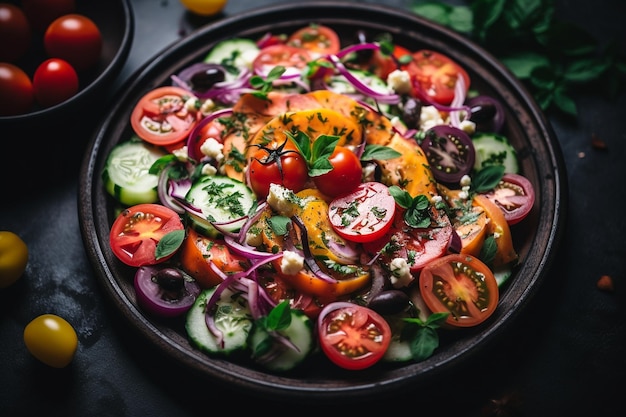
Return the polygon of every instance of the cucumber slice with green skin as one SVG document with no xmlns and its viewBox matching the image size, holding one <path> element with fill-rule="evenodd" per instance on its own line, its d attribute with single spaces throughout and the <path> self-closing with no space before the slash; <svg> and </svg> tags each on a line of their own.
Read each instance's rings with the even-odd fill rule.
<svg viewBox="0 0 626 417">
<path fill-rule="evenodd" d="M 207 327 L 205 316 L 207 303 L 216 288 L 202 290 L 194 304 L 188 312 L 186 318 L 185 327 L 190 343 L 201 351 L 208 354 L 229 355 L 244 351 L 248 348 L 248 339 L 253 323 L 252 316 L 247 304 L 243 298 L 237 296 L 231 291 L 227 289 L 221 294 L 215 314 L 215 326 L 223 333 L 223 345 L 220 346 L 217 338 Z"/>
<path fill-rule="evenodd" d="M 242 182 L 226 176 L 216 176 L 206 175 L 198 178 L 191 187 L 185 197 L 188 202 L 202 211 L 202 215 L 189 213 L 192 225 L 197 230 L 210 236 L 214 236 L 218 233 L 211 223 L 227 223 L 247 215 L 256 204 L 256 197 L 251 189 Z M 245 218 L 222 226 L 227 231 L 237 231 L 244 224 Z"/>
<path fill-rule="evenodd" d="M 113 148 L 108 157 L 102 174 L 103 182 L 108 193 L 121 203 L 128 206 L 144 203 L 154 203 L 158 201 L 157 187 L 158 183 L 158 175 L 149 174 L 149 170 L 153 163 L 167 153 L 162 149 L 135 138 L 117 145 Z"/>
<path fill-rule="evenodd" d="M 313 323 L 309 317 L 304 314 L 301 310 L 291 310 L 291 324 L 285 329 L 280 331 L 280 334 L 289 339 L 298 349 L 296 350 L 283 345 L 276 346 L 277 341 L 273 340 L 266 330 L 259 325 L 255 325 L 250 335 L 249 343 L 253 353 L 253 359 L 266 369 L 277 372 L 282 372 L 290 370 L 294 368 L 305 360 L 314 350 L 315 344 L 315 340 L 313 336 Z M 265 348 L 276 349 L 265 357 L 259 352 Z"/>
<path fill-rule="evenodd" d="M 240 72 L 242 68 L 251 68 L 253 59 L 258 53 L 260 49 L 253 40 L 242 38 L 234 38 L 221 41 L 206 55 L 204 62 L 209 63 L 213 63 L 222 65 L 226 68 L 227 74 L 227 79 L 233 80 Z"/>
<path fill-rule="evenodd" d="M 516 150 L 513 147 L 505 136 L 492 133 L 478 133 L 471 138 L 475 149 L 475 159 L 474 170 L 479 171 L 486 166 L 499 165 L 503 165 L 505 169 L 505 173 L 519 173 L 519 168 Z"/>
</svg>

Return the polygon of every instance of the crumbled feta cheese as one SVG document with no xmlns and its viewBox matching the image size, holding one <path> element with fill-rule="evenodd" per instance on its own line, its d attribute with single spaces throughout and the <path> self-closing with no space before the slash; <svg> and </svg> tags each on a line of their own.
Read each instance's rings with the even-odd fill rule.
<svg viewBox="0 0 626 417">
<path fill-rule="evenodd" d="M 209 163 L 203 165 L 201 171 L 202 175 L 215 175 L 217 172 L 217 168 L 211 164 Z"/>
<path fill-rule="evenodd" d="M 203 115 L 207 115 L 212 112 L 212 111 L 216 106 L 215 102 L 211 99 L 207 99 L 202 102 L 202 103 L 200 107 L 200 111 Z"/>
<path fill-rule="evenodd" d="M 362 166 L 362 174 L 363 182 L 374 181 L 375 179 L 375 175 L 377 164 L 373 163 L 363 163 Z"/>
<path fill-rule="evenodd" d="M 261 246 L 263 243 L 262 235 L 258 229 L 252 230 L 251 228 L 246 234 L 246 243 L 251 246 L 256 247 Z"/>
<path fill-rule="evenodd" d="M 197 97 L 192 96 L 186 100 L 184 106 L 187 110 L 195 112 L 199 108 L 200 104 L 200 103 Z"/>
<path fill-rule="evenodd" d="M 267 198 L 267 202 L 278 214 L 290 217 L 293 211 L 293 204 L 291 201 L 295 195 L 292 191 L 283 186 L 279 184 L 270 184 L 269 192 Z"/>
<path fill-rule="evenodd" d="M 408 94 L 411 90 L 411 82 L 409 73 L 406 71 L 396 69 L 389 74 L 386 81 L 389 87 L 399 94 Z"/>
<path fill-rule="evenodd" d="M 188 147 L 185 145 L 178 149 L 173 149 L 172 154 L 180 161 L 184 161 L 188 160 Z"/>
<path fill-rule="evenodd" d="M 297 253 L 289 250 L 285 250 L 282 257 L 281 264 L 281 269 L 284 274 L 291 275 L 295 275 L 304 268 L 304 257 Z"/>
<path fill-rule="evenodd" d="M 460 123 L 459 129 L 470 135 L 474 134 L 476 130 L 476 124 L 470 120 L 462 120 Z"/>
<path fill-rule="evenodd" d="M 291 190 L 279 184 L 272 183 L 270 186 L 268 195 L 266 200 L 269 206 L 275 211 L 282 216 L 291 217 L 297 207 L 303 207 L 310 201 L 315 200 L 314 195 L 306 198 L 300 198 Z"/>
<path fill-rule="evenodd" d="M 463 187 L 468 186 L 468 188 L 471 184 L 471 177 L 468 175 L 463 175 L 463 176 L 460 181 L 460 185 Z"/>
<path fill-rule="evenodd" d="M 406 259 L 402 258 L 394 258 L 389 265 L 391 273 L 390 279 L 391 283 L 394 288 L 400 288 L 408 286 L 414 279 L 409 266 Z"/>
<path fill-rule="evenodd" d="M 432 204 L 436 204 L 442 202 L 443 200 L 442 196 L 440 195 L 434 195 L 431 200 Z"/>
<path fill-rule="evenodd" d="M 200 151 L 205 155 L 209 157 L 214 159 L 219 162 L 223 160 L 224 156 L 222 152 L 224 145 L 217 140 L 210 137 L 205 140 L 201 146 Z"/>
<path fill-rule="evenodd" d="M 460 199 L 465 200 L 469 197 L 469 193 L 467 191 L 463 190 L 461 190 L 460 192 L 459 190 L 458 197 Z"/>
<path fill-rule="evenodd" d="M 421 108 L 420 117 L 420 126 L 423 131 L 425 131 L 433 127 L 438 125 L 445 124 L 445 122 L 441 116 L 438 109 L 433 106 L 425 106 Z"/>
</svg>

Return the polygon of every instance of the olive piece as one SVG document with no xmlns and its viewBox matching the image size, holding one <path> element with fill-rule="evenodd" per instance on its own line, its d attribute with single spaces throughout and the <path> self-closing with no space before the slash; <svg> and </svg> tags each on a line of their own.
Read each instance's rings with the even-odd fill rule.
<svg viewBox="0 0 626 417">
<path fill-rule="evenodd" d="M 481 103 L 476 105 L 471 108 L 471 120 L 477 123 L 481 123 L 490 121 L 495 117 L 497 109 L 494 104 L 488 103 Z"/>
<path fill-rule="evenodd" d="M 368 306 L 375 311 L 382 315 L 398 313 L 409 307 L 410 300 L 407 294 L 400 290 L 386 290 L 381 292 L 376 295 L 369 301 Z"/>
<path fill-rule="evenodd" d="M 422 106 L 421 102 L 413 98 L 408 98 L 404 104 L 402 110 L 402 118 L 406 125 L 410 128 L 419 128 L 420 122 L 420 117 Z"/>
<path fill-rule="evenodd" d="M 197 91 L 205 91 L 213 87 L 216 83 L 223 82 L 226 78 L 224 70 L 218 66 L 210 66 L 196 72 L 191 76 L 190 81 L 192 88 Z"/>
<path fill-rule="evenodd" d="M 154 278 L 156 282 L 160 288 L 167 292 L 176 293 L 180 292 L 184 287 L 184 278 L 182 274 L 178 269 L 170 267 L 160 269 L 155 275 Z"/>
</svg>

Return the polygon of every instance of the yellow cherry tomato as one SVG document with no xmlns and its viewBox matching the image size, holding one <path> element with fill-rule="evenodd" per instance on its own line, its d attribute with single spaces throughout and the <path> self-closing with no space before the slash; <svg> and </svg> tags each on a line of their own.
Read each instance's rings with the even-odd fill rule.
<svg viewBox="0 0 626 417">
<path fill-rule="evenodd" d="M 71 324 L 61 317 L 53 314 L 44 314 L 33 319 L 24 329 L 24 341 L 27 348 L 33 356 L 42 362 L 52 367 L 59 368 L 64 368 L 71 362 L 77 349 L 78 343 L 77 335 Z"/>
<path fill-rule="evenodd" d="M 191 12 L 203 16 L 212 16 L 222 11 L 226 4 L 228 0 L 180 0 L 184 7 Z"/>
<path fill-rule="evenodd" d="M 24 241 L 15 233 L 8 231 L 0 231 L 0 289 L 8 287 L 17 281 L 24 274 L 28 260 L 28 248 Z"/>
</svg>

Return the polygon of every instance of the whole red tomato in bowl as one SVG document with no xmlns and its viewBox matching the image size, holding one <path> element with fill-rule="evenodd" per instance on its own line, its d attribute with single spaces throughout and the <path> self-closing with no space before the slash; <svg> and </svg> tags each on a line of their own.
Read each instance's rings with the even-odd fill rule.
<svg viewBox="0 0 626 417">
<path fill-rule="evenodd" d="M 0 47 L 0 130 L 20 132 L 37 130 L 52 124 L 60 126 L 69 119 L 79 120 L 83 114 L 94 113 L 94 107 L 104 102 L 103 98 L 125 63 L 129 53 L 134 32 L 134 18 L 129 0 L 113 0 L 105 2 L 66 0 L 12 0 L 0 4 L 0 45 L 12 44 L 11 48 Z M 26 44 L 23 51 L 15 51 L 14 44 L 21 48 Z"/>
</svg>

